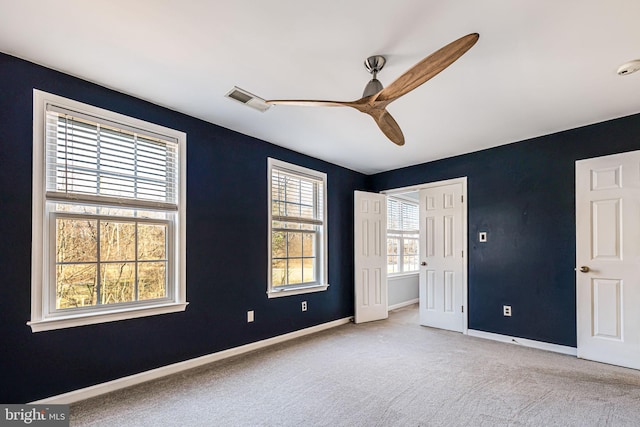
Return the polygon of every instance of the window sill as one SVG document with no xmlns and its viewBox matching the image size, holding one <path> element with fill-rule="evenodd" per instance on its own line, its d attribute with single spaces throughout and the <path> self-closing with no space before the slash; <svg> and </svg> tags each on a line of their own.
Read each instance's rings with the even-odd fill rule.
<svg viewBox="0 0 640 427">
<path fill-rule="evenodd" d="M 85 313 L 73 315 L 52 317 L 45 319 L 31 321 L 26 323 L 31 327 L 32 332 L 36 332 L 74 327 L 129 319 L 185 311 L 187 303 L 166 303 L 168 304 L 120 309 L 106 312 Z"/>
<path fill-rule="evenodd" d="M 267 294 L 268 298 L 275 298 L 296 295 L 325 291 L 329 286 L 328 284 L 324 285 L 319 285 L 303 286 L 284 289 L 274 290 L 268 291 Z"/>
</svg>

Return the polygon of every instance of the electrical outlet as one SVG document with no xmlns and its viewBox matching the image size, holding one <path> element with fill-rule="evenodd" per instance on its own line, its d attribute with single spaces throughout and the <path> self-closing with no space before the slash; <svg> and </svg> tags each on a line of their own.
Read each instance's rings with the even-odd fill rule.
<svg viewBox="0 0 640 427">
<path fill-rule="evenodd" d="M 250 323 L 254 321 L 254 312 L 255 311 L 251 310 L 247 312 L 247 322 Z"/>
<path fill-rule="evenodd" d="M 301 308 L 303 312 L 307 311 L 307 301 L 303 301 L 301 304 Z"/>
<path fill-rule="evenodd" d="M 507 305 L 504 305 L 503 308 L 503 315 L 509 317 L 513 314 L 512 313 L 511 306 Z"/>
</svg>

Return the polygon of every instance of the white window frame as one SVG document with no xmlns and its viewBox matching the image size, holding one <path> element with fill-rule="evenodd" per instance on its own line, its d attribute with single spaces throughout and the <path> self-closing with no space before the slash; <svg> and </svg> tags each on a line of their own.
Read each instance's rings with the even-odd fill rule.
<svg viewBox="0 0 640 427">
<path fill-rule="evenodd" d="M 268 218 L 268 244 L 267 248 L 268 260 L 267 294 L 268 298 L 273 298 L 317 292 L 324 291 L 329 287 L 328 281 L 327 256 L 328 251 L 327 228 L 327 177 L 325 173 L 268 157 L 267 161 L 268 207 L 267 205 Z M 316 267 L 318 274 L 316 282 L 296 285 L 290 285 L 285 288 L 274 288 L 272 282 L 272 225 L 273 221 L 272 210 L 272 173 L 273 169 L 281 170 L 288 173 L 296 175 L 305 176 L 322 181 L 323 200 L 322 225 L 317 233 L 317 244 L 321 247 L 317 250 Z"/>
<path fill-rule="evenodd" d="M 27 323 L 34 332 L 58 329 L 184 311 L 187 305 L 186 294 L 186 133 L 178 131 L 34 89 L 33 94 L 33 168 L 32 225 L 31 320 Z M 130 304 L 101 305 L 61 311 L 52 310 L 50 302 L 53 288 L 55 292 L 55 258 L 55 228 L 50 225 L 57 215 L 47 210 L 46 186 L 45 131 L 47 104 L 93 117 L 97 122 L 116 123 L 124 128 L 135 129 L 173 139 L 178 142 L 178 209 L 167 233 L 172 233 L 169 239 L 167 276 L 171 275 L 169 282 L 172 286 L 167 291 L 167 298 L 158 300 L 140 301 Z M 126 221 L 135 218 L 121 218 Z M 88 206 L 93 205 L 82 202 Z M 164 222 L 161 220 L 151 222 Z"/>
<path fill-rule="evenodd" d="M 398 239 L 399 243 L 398 252 L 398 264 L 400 271 L 396 272 L 389 272 L 388 277 L 395 277 L 407 275 L 414 275 L 419 274 L 419 267 L 414 270 L 405 271 L 404 256 L 404 243 L 405 239 L 418 240 L 418 249 L 419 251 L 419 230 L 407 230 L 403 229 L 399 230 L 392 229 L 387 226 L 387 240 L 390 238 Z M 418 203 L 401 198 L 400 197 L 388 196 L 388 199 L 392 199 L 402 204 L 412 205 L 419 209 Z M 406 236 L 416 234 L 418 237 L 406 237 Z M 387 252 L 387 267 L 388 265 L 388 258 L 389 254 Z M 419 211 L 418 213 L 418 223 L 419 221 Z M 417 255 L 419 260 L 419 252 Z M 401 221 L 402 219 L 402 213 L 401 214 Z M 400 212 L 402 212 L 402 208 L 401 208 Z"/>
</svg>

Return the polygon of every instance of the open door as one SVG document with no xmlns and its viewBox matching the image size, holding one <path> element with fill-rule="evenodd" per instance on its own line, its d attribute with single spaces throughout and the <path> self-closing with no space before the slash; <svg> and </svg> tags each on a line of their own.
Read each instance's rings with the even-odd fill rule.
<svg viewBox="0 0 640 427">
<path fill-rule="evenodd" d="M 386 252 L 386 195 L 356 191 L 354 195 L 354 250 L 355 272 L 354 284 L 355 288 L 355 323 L 360 323 L 388 318 Z"/>
<path fill-rule="evenodd" d="M 458 179 L 434 184 L 420 190 L 420 257 L 421 261 L 419 297 L 420 325 L 466 333 L 466 266 L 464 254 L 466 246 L 466 220 L 464 200 L 464 179 Z"/>
</svg>

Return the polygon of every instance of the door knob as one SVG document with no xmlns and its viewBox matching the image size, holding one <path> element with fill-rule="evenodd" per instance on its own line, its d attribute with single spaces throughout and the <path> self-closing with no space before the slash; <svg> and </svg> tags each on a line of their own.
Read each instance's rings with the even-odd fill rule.
<svg viewBox="0 0 640 427">
<path fill-rule="evenodd" d="M 422 266 L 427 266 L 427 262 L 424 261 L 422 262 L 421 263 Z"/>
<path fill-rule="evenodd" d="M 580 272 L 585 273 L 589 272 L 590 270 L 591 269 L 587 266 L 581 266 L 580 268 Z"/>
</svg>

